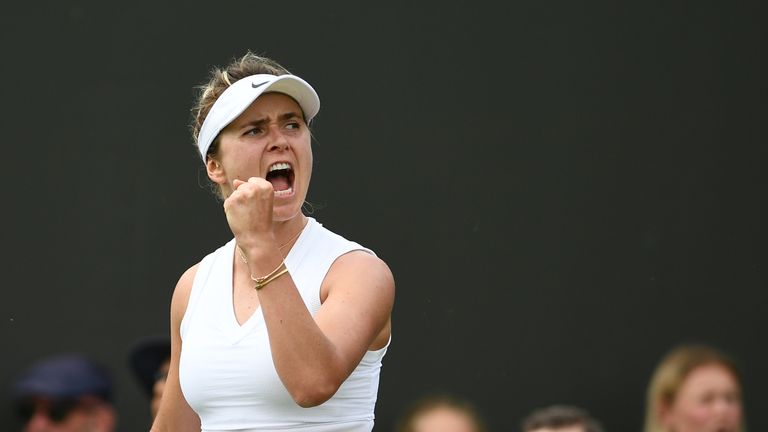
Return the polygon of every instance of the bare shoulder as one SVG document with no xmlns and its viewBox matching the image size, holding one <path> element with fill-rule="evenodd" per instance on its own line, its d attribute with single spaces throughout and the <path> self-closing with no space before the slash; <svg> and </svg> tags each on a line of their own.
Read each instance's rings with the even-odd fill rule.
<svg viewBox="0 0 768 432">
<path fill-rule="evenodd" d="M 199 263 L 186 270 L 180 278 L 174 290 L 171 305 L 173 319 L 180 321 L 186 310 L 195 277 L 199 264 Z"/>
<path fill-rule="evenodd" d="M 350 357 L 359 360 L 366 350 L 377 350 L 387 345 L 390 336 L 391 326 L 391 313 L 394 305 L 395 283 L 391 270 L 383 260 L 365 251 L 357 250 L 345 254 L 336 259 L 325 278 L 321 290 L 321 301 L 323 305 L 317 316 L 318 323 L 327 334 L 339 336 L 335 339 L 340 346 L 346 345 L 349 352 L 355 353 Z M 349 328 L 358 329 L 351 338 Z"/>
<path fill-rule="evenodd" d="M 356 250 L 347 253 L 336 259 L 329 271 L 325 282 L 329 288 L 346 287 L 346 289 L 360 289 L 373 293 L 378 296 L 393 297 L 395 286 L 393 274 L 385 262 L 373 254 L 360 250 Z"/>
</svg>

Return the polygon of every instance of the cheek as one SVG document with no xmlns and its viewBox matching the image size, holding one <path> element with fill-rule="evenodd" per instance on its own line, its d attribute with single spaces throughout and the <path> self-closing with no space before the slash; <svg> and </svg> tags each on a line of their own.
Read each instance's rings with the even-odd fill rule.
<svg viewBox="0 0 768 432">
<path fill-rule="evenodd" d="M 705 420 L 707 415 L 705 410 L 698 406 L 692 404 L 682 403 L 678 402 L 671 410 L 666 418 L 665 423 L 666 427 L 677 432 L 686 432 L 698 430 Z"/>
<path fill-rule="evenodd" d="M 70 430 L 81 430 L 92 423 L 90 416 L 85 413 L 79 412 L 74 412 L 67 417 L 62 423 L 59 423 L 59 425 L 63 431 Z"/>
<path fill-rule="evenodd" d="M 310 146 L 302 158 L 302 175 L 307 178 L 311 178 L 312 171 L 313 167 L 313 154 Z"/>
<path fill-rule="evenodd" d="M 698 404 L 689 406 L 682 410 L 682 418 L 687 425 L 696 426 L 705 424 L 712 418 L 713 414 L 711 409 L 705 405 Z"/>
<path fill-rule="evenodd" d="M 742 413 L 742 409 L 740 403 L 736 403 L 729 407 L 726 412 L 726 416 L 731 422 L 738 423 L 741 419 Z"/>
</svg>

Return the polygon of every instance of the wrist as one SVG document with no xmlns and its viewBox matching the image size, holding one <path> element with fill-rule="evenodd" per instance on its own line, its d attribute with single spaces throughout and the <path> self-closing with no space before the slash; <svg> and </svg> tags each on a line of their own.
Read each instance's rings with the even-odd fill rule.
<svg viewBox="0 0 768 432">
<path fill-rule="evenodd" d="M 279 249 L 274 243 L 270 245 L 266 245 L 262 244 L 248 248 L 238 244 L 236 247 L 239 258 L 245 265 L 250 274 L 254 277 L 269 273 L 271 271 L 283 262 L 283 257 Z"/>
<path fill-rule="evenodd" d="M 255 277 L 252 273 L 250 277 L 254 284 L 254 289 L 258 291 L 264 287 L 271 282 L 288 272 L 288 270 L 284 261 L 281 261 L 280 265 L 273 270 L 268 274 L 263 276 Z"/>
</svg>

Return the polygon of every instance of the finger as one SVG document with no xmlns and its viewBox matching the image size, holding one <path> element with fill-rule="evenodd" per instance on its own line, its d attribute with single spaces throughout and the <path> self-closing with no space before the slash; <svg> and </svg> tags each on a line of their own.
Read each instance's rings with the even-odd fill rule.
<svg viewBox="0 0 768 432">
<path fill-rule="evenodd" d="M 247 182 L 238 179 L 234 179 L 233 182 L 233 187 L 236 191 L 238 187 Z"/>
<path fill-rule="evenodd" d="M 248 183 L 255 186 L 257 190 L 264 191 L 272 191 L 272 185 L 269 181 L 264 178 L 260 177 L 252 177 L 248 179 Z"/>
<path fill-rule="evenodd" d="M 259 177 L 251 177 L 248 179 L 248 183 L 254 184 L 257 185 L 262 185 L 265 183 L 269 183 L 265 178 Z"/>
</svg>

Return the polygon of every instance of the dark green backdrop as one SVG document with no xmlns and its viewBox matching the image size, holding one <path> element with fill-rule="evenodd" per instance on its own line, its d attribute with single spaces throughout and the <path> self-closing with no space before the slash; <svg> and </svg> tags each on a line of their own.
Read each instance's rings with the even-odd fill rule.
<svg viewBox="0 0 768 432">
<path fill-rule="evenodd" d="M 499 1 L 407 2 L 183 2 L 167 6 L 154 1 L 68 1 L 6 5 L 0 17 L 5 200 L 3 218 L 5 255 L 0 315 L 3 358 L 0 385 L 7 390 L 14 375 L 36 358 L 62 351 L 84 351 L 109 365 L 116 375 L 122 432 L 148 429 L 147 405 L 126 366 L 127 349 L 140 336 L 167 331 L 170 294 L 180 273 L 230 236 L 219 203 L 205 189 L 199 162 L 186 129 L 193 91 L 211 68 L 251 49 L 275 58 L 315 85 L 324 104 L 315 125 L 315 168 L 310 199 L 318 208 L 313 215 L 328 227 L 377 251 L 392 267 L 398 285 L 392 345 L 383 366 L 375 430 L 388 432 L 407 402 L 429 391 L 450 391 L 475 400 L 495 431 L 513 430 L 530 410 L 552 403 L 574 403 L 590 410 L 612 431 L 639 431 L 643 414 L 645 386 L 657 359 L 677 342 L 698 341 L 714 344 L 738 357 L 745 371 L 747 416 L 751 431 L 768 430 L 765 416 L 768 351 L 765 345 L 768 217 L 766 5 L 758 2 Z M 0 430 L 14 430 L 13 415 L 0 409 Z"/>
</svg>

